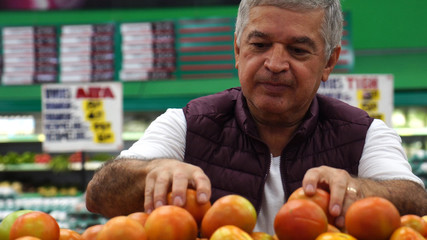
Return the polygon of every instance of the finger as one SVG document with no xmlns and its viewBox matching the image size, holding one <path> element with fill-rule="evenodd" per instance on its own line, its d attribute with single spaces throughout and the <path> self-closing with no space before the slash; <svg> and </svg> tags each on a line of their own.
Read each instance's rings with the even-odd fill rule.
<svg viewBox="0 0 427 240">
<path fill-rule="evenodd" d="M 345 197 L 348 181 L 346 177 L 342 177 L 341 173 L 337 174 L 335 174 L 331 175 L 331 177 L 329 181 L 330 195 L 330 199 L 329 210 L 331 215 L 336 217 L 340 215 L 342 211 L 343 207 L 343 204 Z"/>
<path fill-rule="evenodd" d="M 335 221 L 335 225 L 340 228 L 344 228 L 345 226 L 345 215 L 348 208 L 348 207 L 358 199 L 359 199 L 359 194 L 357 189 L 350 181 L 347 186 L 346 188 L 345 195 L 342 207 L 342 210 L 340 214 L 336 219 Z"/>
<path fill-rule="evenodd" d="M 188 179 L 186 175 L 181 173 L 175 173 L 173 177 L 171 194 L 172 200 L 172 204 L 178 206 L 182 206 L 185 204 L 186 200 L 186 192 L 188 185 Z"/>
<path fill-rule="evenodd" d="M 144 197 L 144 208 L 145 212 L 150 213 L 151 213 L 154 208 L 153 198 L 154 190 L 154 178 L 151 177 L 149 173 L 146 178 L 145 184 Z"/>
<path fill-rule="evenodd" d="M 211 183 L 207 175 L 200 169 L 200 170 L 194 172 L 193 176 L 194 184 L 196 188 L 197 194 L 197 199 L 198 203 L 202 204 L 206 203 L 210 200 L 211 196 Z"/>
<path fill-rule="evenodd" d="M 171 177 L 169 173 L 170 172 L 164 172 L 160 174 L 159 174 L 155 180 L 154 186 L 153 199 L 154 208 L 157 208 L 166 204 L 167 202 L 167 195 L 169 188 L 171 185 Z"/>
<path fill-rule="evenodd" d="M 307 196 L 311 196 L 315 194 L 318 182 L 320 181 L 321 177 L 321 172 L 319 168 L 312 168 L 308 170 L 304 176 L 302 183 L 302 186 L 304 190 L 304 192 Z"/>
</svg>

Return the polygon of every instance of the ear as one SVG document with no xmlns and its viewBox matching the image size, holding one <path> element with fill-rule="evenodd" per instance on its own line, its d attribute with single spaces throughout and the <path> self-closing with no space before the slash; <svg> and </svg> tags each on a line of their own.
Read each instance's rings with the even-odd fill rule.
<svg viewBox="0 0 427 240">
<path fill-rule="evenodd" d="M 337 46 L 333 51 L 323 71 L 322 77 L 322 81 L 325 82 L 327 81 L 329 76 L 337 63 L 340 55 L 341 50 L 341 46 Z"/>
<path fill-rule="evenodd" d="M 234 34 L 234 48 L 235 64 L 235 68 L 238 69 L 238 62 L 240 50 L 240 48 L 237 43 L 237 36 L 238 35 Z"/>
</svg>

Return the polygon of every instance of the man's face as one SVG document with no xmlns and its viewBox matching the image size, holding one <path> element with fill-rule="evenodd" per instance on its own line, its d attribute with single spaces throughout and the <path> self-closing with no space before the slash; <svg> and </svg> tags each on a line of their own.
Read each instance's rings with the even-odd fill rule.
<svg viewBox="0 0 427 240">
<path fill-rule="evenodd" d="M 241 35 L 240 48 L 235 44 L 235 58 L 242 90 L 246 98 L 251 112 L 257 121 L 269 123 L 286 121 L 290 124 L 295 121 L 300 121 L 308 109 L 321 81 L 326 81 L 330 72 L 338 59 L 325 60 L 325 44 L 320 32 L 324 14 L 323 10 L 314 10 L 302 12 L 292 11 L 271 6 L 259 6 L 251 9 L 248 23 Z M 339 50 L 332 55 L 338 58 Z"/>
</svg>

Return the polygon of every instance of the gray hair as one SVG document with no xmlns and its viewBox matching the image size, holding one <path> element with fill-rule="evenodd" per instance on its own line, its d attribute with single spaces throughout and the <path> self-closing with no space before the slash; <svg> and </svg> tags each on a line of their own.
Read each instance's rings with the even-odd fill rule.
<svg viewBox="0 0 427 240">
<path fill-rule="evenodd" d="M 309 10 L 322 8 L 325 12 L 325 16 L 322 23 L 321 34 L 325 43 L 325 57 L 329 58 L 334 49 L 341 44 L 342 31 L 343 25 L 343 16 L 341 8 L 340 0 L 242 0 L 239 6 L 235 30 L 236 38 L 236 42 L 239 47 L 240 43 L 240 40 L 243 29 L 245 28 L 249 20 L 249 12 L 253 7 L 265 5 L 271 6 L 275 6 L 280 8 L 296 10 Z"/>
</svg>

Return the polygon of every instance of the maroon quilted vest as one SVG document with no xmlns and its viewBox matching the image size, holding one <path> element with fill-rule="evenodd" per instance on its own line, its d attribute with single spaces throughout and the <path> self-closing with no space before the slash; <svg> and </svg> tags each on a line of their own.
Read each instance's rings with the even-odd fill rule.
<svg viewBox="0 0 427 240">
<path fill-rule="evenodd" d="M 239 194 L 251 201 L 259 211 L 266 177 L 269 171 L 270 163 L 270 153 L 268 147 L 260 138 L 254 121 L 249 112 L 247 105 L 240 88 L 232 88 L 216 94 L 198 98 L 189 102 L 184 108 L 187 125 L 186 145 L 184 161 L 201 167 L 210 179 L 212 186 L 212 202 L 225 195 L 232 194 Z M 284 191 L 286 197 L 300 186 L 305 172 L 312 167 L 326 165 L 347 170 L 350 174 L 357 175 L 359 162 L 365 141 L 366 133 L 373 119 L 365 112 L 342 102 L 325 96 L 317 95 L 314 99 L 311 106 L 302 123 L 291 140 L 282 152 L 280 165 Z"/>
</svg>

